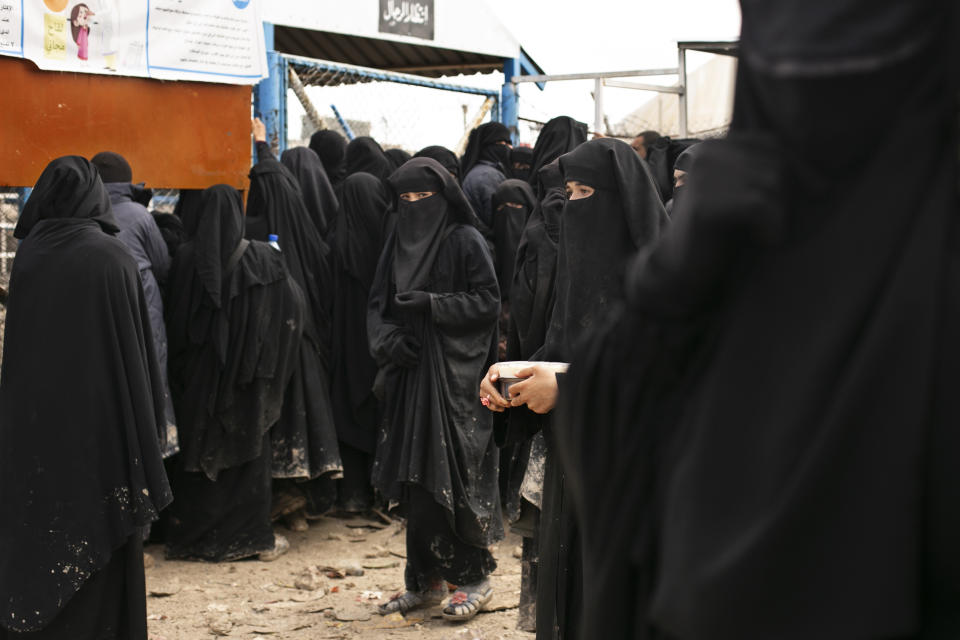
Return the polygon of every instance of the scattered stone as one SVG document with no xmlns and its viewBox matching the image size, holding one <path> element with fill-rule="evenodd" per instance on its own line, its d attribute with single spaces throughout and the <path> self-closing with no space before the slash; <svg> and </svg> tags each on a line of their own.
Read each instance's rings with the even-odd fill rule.
<svg viewBox="0 0 960 640">
<path fill-rule="evenodd" d="M 154 557 L 148 553 L 143 553 L 144 565 L 144 569 L 148 569 L 154 567 L 155 563 Z"/>
<path fill-rule="evenodd" d="M 173 578 L 172 580 L 166 583 L 160 583 L 155 585 L 151 585 L 148 589 L 148 596 L 160 598 L 173 596 L 181 592 L 183 587 L 180 583 L 178 578 Z"/>
<path fill-rule="evenodd" d="M 347 576 L 356 577 L 360 577 L 364 575 L 364 571 L 362 566 L 356 562 L 351 562 L 344 567 L 344 572 Z"/>
<path fill-rule="evenodd" d="M 343 541 L 344 539 L 342 535 L 335 533 L 329 533 L 327 539 L 330 540 L 339 541 Z"/>
<path fill-rule="evenodd" d="M 229 635 L 233 627 L 233 623 L 228 616 L 217 616 L 209 619 L 207 625 L 212 634 L 219 636 L 225 636 Z"/>
<path fill-rule="evenodd" d="M 517 559 L 522 559 L 522 547 L 520 546 L 516 546 L 513 550 L 513 557 Z"/>
<path fill-rule="evenodd" d="M 294 582 L 294 586 L 298 589 L 312 592 L 326 588 L 326 582 L 320 569 L 314 566 L 310 566 L 301 571 L 295 578 Z"/>
</svg>

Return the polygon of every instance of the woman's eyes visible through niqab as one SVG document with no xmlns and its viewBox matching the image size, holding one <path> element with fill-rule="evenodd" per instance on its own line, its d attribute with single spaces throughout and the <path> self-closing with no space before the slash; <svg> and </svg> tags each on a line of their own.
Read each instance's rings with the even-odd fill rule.
<svg viewBox="0 0 960 640">
<path fill-rule="evenodd" d="M 576 181 L 566 181 L 566 195 L 568 200 L 576 200 L 588 198 L 594 194 L 595 190 L 593 187 Z"/>
<path fill-rule="evenodd" d="M 414 202 L 434 196 L 436 192 L 426 191 L 428 192 L 405 192 L 400 194 L 400 199 L 407 202 Z"/>
</svg>

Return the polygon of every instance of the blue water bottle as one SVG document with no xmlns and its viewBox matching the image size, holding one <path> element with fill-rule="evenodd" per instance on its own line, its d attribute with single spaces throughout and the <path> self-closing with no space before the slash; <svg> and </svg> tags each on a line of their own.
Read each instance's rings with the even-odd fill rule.
<svg viewBox="0 0 960 640">
<path fill-rule="evenodd" d="M 268 244 L 272 247 L 278 251 L 282 251 L 278 242 L 278 235 L 274 234 L 268 234 Z"/>
</svg>

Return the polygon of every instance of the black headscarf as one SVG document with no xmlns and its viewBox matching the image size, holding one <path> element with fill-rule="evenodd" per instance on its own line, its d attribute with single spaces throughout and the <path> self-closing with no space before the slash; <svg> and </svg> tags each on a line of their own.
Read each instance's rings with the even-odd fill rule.
<svg viewBox="0 0 960 640">
<path fill-rule="evenodd" d="M 344 269 L 368 289 L 371 285 L 383 244 L 382 231 L 384 218 L 390 206 L 390 194 L 384 183 L 369 174 L 361 172 L 350 176 L 344 180 L 341 190 L 341 202 L 338 219 L 333 241 Z"/>
<path fill-rule="evenodd" d="M 329 223 L 339 206 L 336 195 L 324 168 L 322 163 L 316 153 L 305 147 L 297 147 L 283 151 L 281 155 L 281 162 L 296 178 L 300 187 L 306 207 L 314 224 L 322 237 L 326 239 L 329 229 Z"/>
<path fill-rule="evenodd" d="M 7 305 L 0 396 L 0 568 L 0 626 L 18 632 L 37 631 L 53 620 L 91 576 L 107 566 L 115 552 L 142 531 L 172 499 L 161 460 L 161 438 L 165 437 L 164 394 L 138 268 L 123 243 L 105 233 L 114 231 L 108 195 L 93 165 L 79 156 L 54 159 L 41 175 L 14 232 L 21 241 L 12 270 Z"/>
<path fill-rule="evenodd" d="M 555 296 L 556 260 L 560 230 L 561 213 L 566 203 L 565 186 L 557 160 L 540 169 L 536 189 L 543 194 L 530 216 L 524 229 L 517 249 L 515 273 L 510 295 L 511 305 L 511 320 L 516 328 L 518 344 L 517 359 L 528 359 L 543 346 Z"/>
<path fill-rule="evenodd" d="M 331 282 L 328 246 L 312 223 L 295 177 L 277 159 L 262 159 L 250 172 L 250 189 L 247 205 L 247 236 L 264 242 L 269 234 L 277 234 L 284 260 L 291 275 L 303 291 L 308 303 L 304 333 L 317 343 L 322 352 L 328 353 L 329 323 L 329 293 Z M 256 220 L 256 233 L 251 228 Z"/>
<path fill-rule="evenodd" d="M 333 186 L 338 186 L 345 176 L 345 158 L 347 146 L 346 138 L 334 130 L 321 130 L 314 133 L 310 138 L 309 148 L 317 154 L 323 164 L 326 173 Z"/>
<path fill-rule="evenodd" d="M 365 172 L 371 174 L 383 181 L 390 175 L 392 164 L 380 145 L 371 137 L 364 136 L 353 139 L 346 147 L 345 173 L 348 176 L 358 172 Z"/>
<path fill-rule="evenodd" d="M 512 178 L 526 181 L 530 181 L 530 177 L 533 175 L 532 168 L 533 148 L 529 147 L 518 147 L 513 148 L 510 153 L 510 165 L 508 169 L 507 175 Z M 522 164 L 522 168 L 517 166 Z"/>
<path fill-rule="evenodd" d="M 187 471 L 204 473 L 213 480 L 221 470 L 242 464 L 260 455 L 264 433 L 279 419 L 284 386 L 289 376 L 302 329 L 303 297 L 288 278 L 281 254 L 262 242 L 244 242 L 242 200 L 238 191 L 226 185 L 216 185 L 201 192 L 201 216 L 195 238 L 181 247 L 171 269 L 172 298 L 167 306 L 171 387 L 175 400 L 180 431 L 182 464 Z"/>
<path fill-rule="evenodd" d="M 395 260 L 394 267 L 397 293 L 421 289 L 427 282 L 434 261 L 448 226 L 454 223 L 469 224 L 476 227 L 478 222 L 474 213 L 460 187 L 449 173 L 437 162 L 428 158 L 419 158 L 410 161 L 391 175 L 387 180 L 397 199 L 397 218 L 395 234 Z M 436 192 L 433 196 L 414 202 L 399 200 L 399 195 L 406 192 Z"/>
<path fill-rule="evenodd" d="M 505 169 L 509 162 L 509 148 L 501 142 L 510 142 L 511 138 L 509 129 L 500 122 L 489 122 L 479 126 L 472 130 L 469 136 L 467 146 L 461 161 L 461 174 L 465 178 L 472 168 L 481 160 L 487 161 L 498 164 Z"/>
<path fill-rule="evenodd" d="M 110 199 L 94 165 L 80 156 L 66 156 L 51 162 L 41 175 L 18 220 L 13 235 L 18 239 L 24 239 L 35 225 L 42 220 L 67 218 L 88 219 L 96 221 L 105 233 L 116 234 L 119 230 L 111 211 Z"/>
<path fill-rule="evenodd" d="M 678 155 L 673 167 L 674 171 L 680 170 L 689 173 L 696 162 L 702 146 L 699 142 L 688 147 Z M 673 196 L 666 204 L 665 208 L 668 214 L 672 214 L 677 201 L 681 198 L 681 194 L 685 192 L 686 186 L 677 187 L 674 183 L 673 190 Z M 688 184 L 693 178 L 693 176 L 686 176 L 684 184 Z"/>
<path fill-rule="evenodd" d="M 187 239 L 191 238 L 195 235 L 200 214 L 200 197 L 203 190 L 199 189 L 181 189 L 174 210 L 174 215 L 180 218 L 183 225 L 183 230 Z"/>
<path fill-rule="evenodd" d="M 503 300 L 508 300 L 510 288 L 513 280 L 517 249 L 527 220 L 536 205 L 536 198 L 532 189 L 526 181 L 515 179 L 508 179 L 502 183 L 493 196 L 494 224 L 495 266 Z M 523 205 L 519 208 L 511 207 L 506 203 Z"/>
<path fill-rule="evenodd" d="M 653 181 L 642 161 L 628 144 L 612 139 L 597 139 L 582 145 L 559 160 L 564 181 L 577 181 L 595 188 L 594 194 L 587 198 L 567 201 L 562 214 L 557 280 L 556 304 L 546 342 L 546 357 L 555 360 L 569 359 L 575 343 L 605 318 L 615 302 L 623 299 L 623 277 L 628 259 L 639 249 L 656 242 L 666 222 L 666 214 Z"/>
<path fill-rule="evenodd" d="M 530 170 L 531 184 L 535 181 L 537 174 L 540 169 L 566 153 L 572 151 L 587 140 L 588 129 L 586 124 L 575 120 L 567 116 L 559 116 L 548 121 L 541 130 L 534 147 Z"/>
<path fill-rule="evenodd" d="M 434 159 L 438 162 L 454 176 L 458 183 L 462 183 L 462 176 L 460 168 L 460 163 L 455 154 L 445 147 L 437 145 L 425 147 L 418 152 L 414 157 L 425 157 Z"/>
<path fill-rule="evenodd" d="M 395 170 L 402 166 L 406 162 L 412 158 L 411 154 L 399 148 L 386 149 L 384 152 L 391 164 L 391 171 Z"/>
</svg>

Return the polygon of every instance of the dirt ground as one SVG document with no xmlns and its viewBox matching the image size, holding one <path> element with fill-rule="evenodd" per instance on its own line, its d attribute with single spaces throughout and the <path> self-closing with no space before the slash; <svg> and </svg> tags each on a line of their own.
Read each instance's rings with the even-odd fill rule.
<svg viewBox="0 0 960 640">
<path fill-rule="evenodd" d="M 430 640 L 531 640 L 535 635 L 517 630 L 517 609 L 520 587 L 519 537 L 511 535 L 492 549 L 499 565 L 491 580 L 496 594 L 486 610 L 466 624 L 452 624 L 440 618 L 440 608 L 411 612 L 406 619 L 398 614 L 382 617 L 375 611 L 378 605 L 403 588 L 404 528 L 398 521 L 388 525 L 361 518 L 348 519 L 326 518 L 312 522 L 309 532 L 293 533 L 280 526 L 276 530 L 289 538 L 291 550 L 272 563 L 255 560 L 218 564 L 164 560 L 163 547 L 151 546 L 145 550 L 155 561 L 146 569 L 148 617 L 151 640 L 203 640 L 226 637 L 246 640 L 283 639 L 391 639 L 414 638 Z"/>
</svg>

